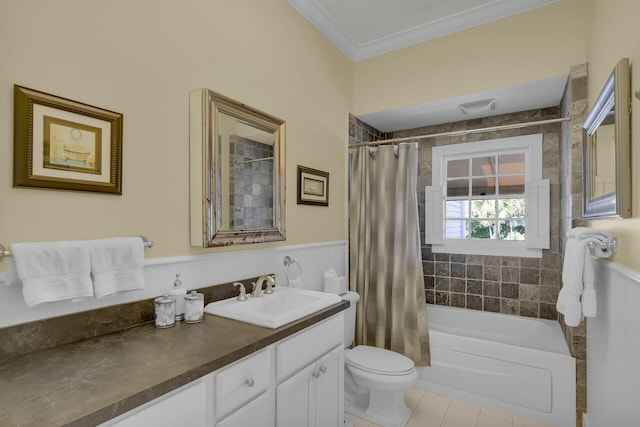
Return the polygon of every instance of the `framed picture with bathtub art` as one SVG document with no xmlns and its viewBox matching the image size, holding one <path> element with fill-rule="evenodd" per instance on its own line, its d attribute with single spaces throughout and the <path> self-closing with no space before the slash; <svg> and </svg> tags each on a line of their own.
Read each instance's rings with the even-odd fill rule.
<svg viewBox="0 0 640 427">
<path fill-rule="evenodd" d="M 122 194 L 122 137 L 123 115 L 121 114 L 20 86 L 14 84 L 14 187 L 29 187 Z"/>
<path fill-rule="evenodd" d="M 329 173 L 314 169 L 298 165 L 297 172 L 297 203 L 302 204 L 322 206 L 328 206 L 329 188 Z"/>
</svg>

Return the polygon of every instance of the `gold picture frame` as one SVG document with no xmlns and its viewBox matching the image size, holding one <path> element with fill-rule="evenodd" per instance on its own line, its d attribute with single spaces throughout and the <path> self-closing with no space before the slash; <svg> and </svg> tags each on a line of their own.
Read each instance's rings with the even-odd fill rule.
<svg viewBox="0 0 640 427">
<path fill-rule="evenodd" d="M 14 187 L 27 187 L 122 194 L 122 137 L 123 115 L 121 114 L 20 86 L 14 84 Z"/>
<path fill-rule="evenodd" d="M 302 204 L 322 206 L 328 206 L 329 196 L 329 173 L 322 171 L 298 165 L 297 170 L 297 203 Z"/>
</svg>

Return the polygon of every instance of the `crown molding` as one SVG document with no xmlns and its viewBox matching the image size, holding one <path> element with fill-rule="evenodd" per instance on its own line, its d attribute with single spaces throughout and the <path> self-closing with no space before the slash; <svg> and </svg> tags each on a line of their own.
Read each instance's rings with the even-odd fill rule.
<svg viewBox="0 0 640 427">
<path fill-rule="evenodd" d="M 290 4 L 295 8 L 328 38 L 347 56 L 353 61 L 356 62 L 415 44 L 439 37 L 513 15 L 553 3 L 560 0 L 498 0 L 434 21 L 429 22 L 374 40 L 359 44 L 355 43 L 345 30 L 313 0 L 289 0 Z"/>
</svg>

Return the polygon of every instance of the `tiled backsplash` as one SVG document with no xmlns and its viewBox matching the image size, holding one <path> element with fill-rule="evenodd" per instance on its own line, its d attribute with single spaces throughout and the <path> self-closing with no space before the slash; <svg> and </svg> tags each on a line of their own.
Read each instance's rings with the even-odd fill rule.
<svg viewBox="0 0 640 427">
<path fill-rule="evenodd" d="M 11 358 L 35 351 L 120 331 L 146 323 L 154 321 L 154 304 L 153 299 L 148 299 L 121 304 L 25 323 L 4 328 L 0 328 L 0 363 Z M 232 297 L 238 295 L 238 290 L 231 282 L 194 289 L 204 294 L 204 304 Z M 248 291 L 252 290 L 257 277 L 240 280 L 236 280 L 244 284 Z"/>
</svg>

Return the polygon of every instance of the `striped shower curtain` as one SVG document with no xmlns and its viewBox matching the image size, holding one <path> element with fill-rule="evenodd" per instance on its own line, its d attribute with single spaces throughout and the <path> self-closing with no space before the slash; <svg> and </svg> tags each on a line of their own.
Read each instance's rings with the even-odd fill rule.
<svg viewBox="0 0 640 427">
<path fill-rule="evenodd" d="M 407 143 L 396 146 L 384 146 L 374 150 L 367 147 L 360 147 L 353 153 L 351 171 L 350 204 L 350 288 L 362 296 L 357 308 L 356 327 L 356 344 L 370 345 L 388 349 L 405 355 L 413 360 L 418 366 L 430 364 L 429 345 L 423 273 L 421 256 L 416 187 L 417 171 L 417 145 Z"/>
</svg>

